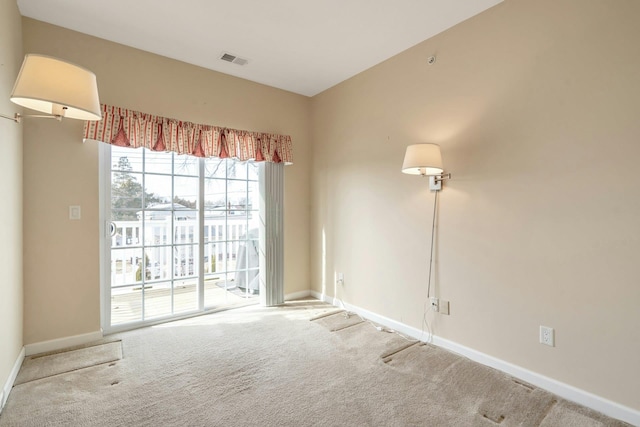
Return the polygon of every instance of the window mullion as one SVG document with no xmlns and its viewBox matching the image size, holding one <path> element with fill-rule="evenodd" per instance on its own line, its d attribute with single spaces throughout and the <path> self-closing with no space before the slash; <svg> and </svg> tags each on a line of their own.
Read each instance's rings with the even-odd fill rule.
<svg viewBox="0 0 640 427">
<path fill-rule="evenodd" d="M 146 274 L 146 263 L 144 243 L 144 231 L 146 219 L 145 217 L 146 205 L 145 195 L 146 183 L 146 154 L 144 150 L 142 152 L 142 182 L 141 207 L 142 217 L 141 221 L 142 225 L 142 239 L 141 245 L 142 249 L 141 288 L 141 322 L 146 320 L 145 288 Z"/>
<path fill-rule="evenodd" d="M 173 258 L 171 264 L 175 266 L 176 234 L 176 227 L 175 220 L 176 218 L 174 202 L 175 198 L 175 157 L 174 153 L 170 153 L 171 163 L 171 202 L 171 249 Z M 171 314 L 175 315 L 175 296 L 174 292 L 175 288 L 175 272 L 172 272 L 170 290 L 170 306 Z M 187 264 L 187 273 L 188 271 L 188 262 Z"/>
<path fill-rule="evenodd" d="M 203 312 L 205 303 L 204 299 L 204 254 L 205 250 L 204 243 L 204 224 L 205 208 L 204 204 L 205 192 L 204 178 L 205 174 L 205 159 L 199 159 L 199 188 L 197 204 L 198 212 L 198 255 L 199 259 L 198 266 L 198 283 L 197 287 L 198 293 L 198 310 Z"/>
<path fill-rule="evenodd" d="M 245 212 L 245 239 L 244 244 L 246 253 L 245 254 L 245 266 L 244 264 L 245 272 L 244 270 L 246 288 L 245 286 L 245 297 L 249 297 L 251 293 L 249 279 L 250 255 L 249 248 L 250 239 L 249 216 L 248 204 L 249 202 L 249 188 L 248 171 L 247 167 L 245 177 Z"/>
<path fill-rule="evenodd" d="M 224 235 L 224 261 L 225 283 L 225 290 L 227 289 L 229 273 L 229 249 L 230 245 L 229 232 L 229 194 L 228 165 L 228 161 L 224 159 L 225 169 L 225 212 Z"/>
</svg>

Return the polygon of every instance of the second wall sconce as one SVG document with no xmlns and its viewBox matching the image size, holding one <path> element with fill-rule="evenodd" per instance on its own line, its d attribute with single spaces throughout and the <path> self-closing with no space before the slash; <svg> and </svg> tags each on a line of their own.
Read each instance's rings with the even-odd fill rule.
<svg viewBox="0 0 640 427">
<path fill-rule="evenodd" d="M 431 143 L 423 143 L 411 145 L 407 147 L 402 168 L 402 172 L 407 174 L 418 175 L 429 178 L 429 186 L 431 191 L 438 191 L 442 189 L 442 184 L 443 180 L 451 178 L 451 173 L 444 173 L 441 153 L 439 145 Z"/>
</svg>

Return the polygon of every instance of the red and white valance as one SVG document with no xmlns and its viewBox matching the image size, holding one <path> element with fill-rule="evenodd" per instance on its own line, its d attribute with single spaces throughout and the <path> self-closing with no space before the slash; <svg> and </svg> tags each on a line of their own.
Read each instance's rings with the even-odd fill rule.
<svg viewBox="0 0 640 427">
<path fill-rule="evenodd" d="M 231 129 L 182 121 L 148 114 L 113 106 L 101 105 L 102 121 L 85 121 L 84 139 L 97 140 L 118 146 L 135 148 L 142 147 L 155 151 L 168 151 L 201 157 L 233 158 L 242 161 L 250 160 L 292 164 L 292 142 L 290 136 Z"/>
</svg>

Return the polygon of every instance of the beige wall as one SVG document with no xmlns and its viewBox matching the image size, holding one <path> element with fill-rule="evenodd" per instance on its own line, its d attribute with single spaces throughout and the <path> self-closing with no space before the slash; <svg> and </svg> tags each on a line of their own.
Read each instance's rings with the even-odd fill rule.
<svg viewBox="0 0 640 427">
<path fill-rule="evenodd" d="M 338 295 L 349 303 L 420 329 L 426 293 L 433 197 L 423 179 L 400 173 L 405 147 L 412 143 L 433 142 L 441 144 L 446 169 L 454 174 L 441 193 L 435 274 L 435 295 L 451 302 L 451 316 L 430 316 L 434 334 L 639 410 L 640 406 L 640 283 L 640 193 L 637 161 L 640 157 L 640 48 L 640 3 L 632 0 L 509 0 L 313 98 L 312 103 L 312 289 L 333 295 L 333 271 L 345 272 L 345 285 Z M 555 349 L 537 343 L 540 324 L 556 329 Z M 437 63 L 428 67 L 426 58 L 437 53 Z"/>
<path fill-rule="evenodd" d="M 41 53 L 63 58 L 91 69 L 97 76 L 101 102 L 164 116 L 233 128 L 287 134 L 293 137 L 295 165 L 285 168 L 285 294 L 309 289 L 309 195 L 310 179 L 309 110 L 310 102 L 308 98 L 225 75 L 29 19 L 23 18 L 24 52 Z M 98 148 L 96 143 L 82 143 L 82 122 L 68 120 L 63 122 L 35 121 L 25 124 L 25 260 L 25 343 L 32 343 L 96 331 L 100 328 L 99 302 L 98 187 Z M 82 205 L 82 221 L 68 221 L 68 205 Z"/>
<path fill-rule="evenodd" d="M 22 348 L 23 302 L 22 248 L 22 126 L 11 121 L 0 118 L 0 194 L 2 198 L 3 207 L 0 211 L 0 296 L 0 391 L 5 384 Z M 9 0 L 0 0 L 0 114 L 10 116 L 19 111 L 19 107 L 9 101 L 14 82 L 22 62 L 21 20 L 15 1 Z"/>
</svg>

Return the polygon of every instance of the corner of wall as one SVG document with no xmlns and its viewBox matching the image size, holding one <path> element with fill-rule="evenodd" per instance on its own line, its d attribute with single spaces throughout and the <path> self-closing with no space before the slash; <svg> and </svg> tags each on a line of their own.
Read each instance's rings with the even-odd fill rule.
<svg viewBox="0 0 640 427">
<path fill-rule="evenodd" d="M 2 271 L 2 285 L 0 289 L 0 382 L 2 386 L 0 393 L 0 407 L 4 406 L 24 356 L 23 339 L 23 217 L 23 150 L 22 125 L 7 119 L 0 119 L 0 135 L 2 135 L 2 155 L 0 155 L 0 191 L 5 206 L 0 212 L 0 221 L 3 225 L 0 235 L 0 271 Z M 1 1 L 0 6 L 0 77 L 0 113 L 9 117 L 20 111 L 17 106 L 8 100 L 21 64 L 23 54 L 21 18 L 15 1 Z"/>
<path fill-rule="evenodd" d="M 23 362 L 25 357 L 25 348 L 23 347 L 19 354 L 7 379 L 3 387 L 0 391 L 0 413 L 1 413 L 5 405 L 13 386 Z"/>
</svg>

